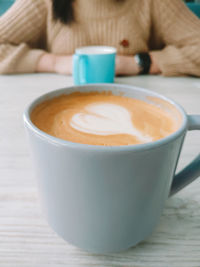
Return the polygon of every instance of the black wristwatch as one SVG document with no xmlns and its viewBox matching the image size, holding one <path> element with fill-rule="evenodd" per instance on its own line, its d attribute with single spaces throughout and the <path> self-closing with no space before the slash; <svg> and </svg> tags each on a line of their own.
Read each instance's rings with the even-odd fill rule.
<svg viewBox="0 0 200 267">
<path fill-rule="evenodd" d="M 139 53 L 134 56 L 134 58 L 140 69 L 139 75 L 140 74 L 148 74 L 150 70 L 151 64 L 151 58 L 149 54 L 150 53 L 145 52 L 143 53 Z"/>
</svg>

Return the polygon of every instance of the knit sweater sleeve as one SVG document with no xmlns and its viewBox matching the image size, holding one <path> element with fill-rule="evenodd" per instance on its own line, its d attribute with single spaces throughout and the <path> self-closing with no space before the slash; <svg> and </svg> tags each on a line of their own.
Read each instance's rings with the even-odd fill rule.
<svg viewBox="0 0 200 267">
<path fill-rule="evenodd" d="M 152 0 L 152 18 L 156 33 L 157 37 L 161 39 L 165 46 L 162 50 L 158 51 L 152 51 L 155 60 L 161 70 L 163 75 L 168 76 L 184 75 L 187 74 L 196 76 L 200 76 L 200 21 L 185 5 L 182 0 Z"/>
<path fill-rule="evenodd" d="M 0 74 L 18 73 L 35 72 L 37 63 L 40 57 L 44 52 L 42 49 L 37 49 L 37 43 L 40 39 L 43 33 L 45 28 L 46 18 L 46 5 L 44 0 L 17 0 L 14 4 L 4 15 L 0 17 Z"/>
</svg>

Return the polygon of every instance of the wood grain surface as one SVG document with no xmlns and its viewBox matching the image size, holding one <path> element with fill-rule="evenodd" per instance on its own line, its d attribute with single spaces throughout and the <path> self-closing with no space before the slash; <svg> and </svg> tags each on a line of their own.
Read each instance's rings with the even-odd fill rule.
<svg viewBox="0 0 200 267">
<path fill-rule="evenodd" d="M 112 266 L 135 267 L 200 267 L 200 179 L 198 179 L 173 197 L 168 200 L 160 221 L 152 235 L 145 241 L 125 252 L 116 254 L 100 255 L 91 254 L 81 250 L 67 243 L 57 236 L 48 225 L 41 211 L 34 174 L 23 124 L 22 115 L 26 105 L 36 97 L 51 90 L 72 85 L 72 77 L 47 74 L 0 76 L 0 267 L 30 267 L 93 266 L 108 267 Z M 183 106 L 189 114 L 193 113 L 200 114 L 200 80 L 196 78 L 168 78 L 152 76 L 119 78 L 115 82 L 130 84 L 150 89 L 170 97 Z M 180 169 L 190 161 L 200 152 L 200 132 L 194 131 L 187 134 L 178 169 Z"/>
</svg>

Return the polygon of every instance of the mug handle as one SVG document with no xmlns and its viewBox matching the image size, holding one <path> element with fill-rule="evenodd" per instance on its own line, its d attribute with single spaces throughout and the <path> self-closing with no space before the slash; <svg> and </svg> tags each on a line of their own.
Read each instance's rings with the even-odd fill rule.
<svg viewBox="0 0 200 267">
<path fill-rule="evenodd" d="M 172 182 L 171 190 L 169 196 L 172 196 L 189 184 L 199 177 L 200 175 L 200 153 L 194 160 L 175 176 Z M 188 130 L 200 130 L 200 115 L 188 115 Z"/>
<path fill-rule="evenodd" d="M 73 57 L 73 72 L 74 80 L 75 84 L 86 84 L 87 82 L 87 57 L 86 55 L 74 54 Z"/>
</svg>

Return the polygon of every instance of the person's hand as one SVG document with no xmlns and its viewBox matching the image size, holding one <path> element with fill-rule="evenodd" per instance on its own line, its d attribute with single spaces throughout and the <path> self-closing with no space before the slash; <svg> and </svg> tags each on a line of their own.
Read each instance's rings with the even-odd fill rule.
<svg viewBox="0 0 200 267">
<path fill-rule="evenodd" d="M 57 55 L 49 53 L 44 53 L 41 57 L 36 68 L 36 71 L 39 72 L 51 72 L 55 73 L 71 75 L 72 73 L 72 56 L 67 56 Z"/>
<path fill-rule="evenodd" d="M 54 70 L 56 73 L 63 74 L 72 75 L 72 56 L 56 56 L 55 62 L 54 65 Z"/>
<path fill-rule="evenodd" d="M 140 70 L 138 65 L 135 61 L 134 56 L 127 56 L 117 55 L 116 58 L 115 74 L 118 75 L 138 75 Z"/>
<path fill-rule="evenodd" d="M 160 74 L 161 72 L 161 70 L 159 66 L 154 58 L 153 54 L 151 53 L 150 52 L 151 62 L 151 66 L 149 72 L 151 74 Z"/>
</svg>

